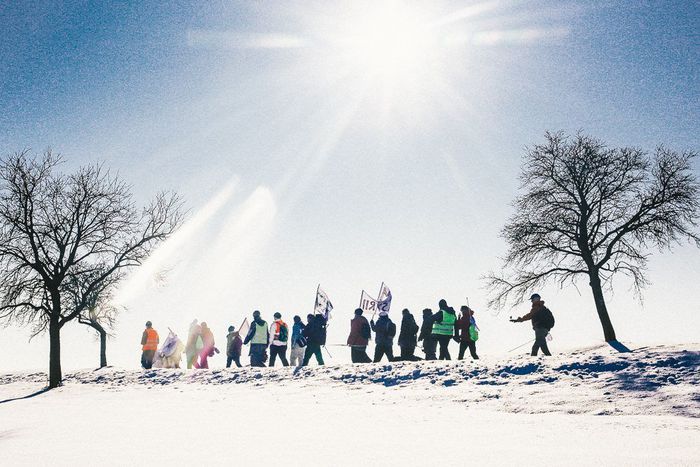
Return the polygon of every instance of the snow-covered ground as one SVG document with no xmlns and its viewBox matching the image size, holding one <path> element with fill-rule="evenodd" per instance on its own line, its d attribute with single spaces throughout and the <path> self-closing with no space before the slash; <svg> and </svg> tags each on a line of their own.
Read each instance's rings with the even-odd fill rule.
<svg viewBox="0 0 700 467">
<path fill-rule="evenodd" d="M 0 374 L 0 457 L 10 465 L 132 465 L 136 464 L 207 465 L 463 465 L 475 463 L 489 465 L 700 465 L 700 345 L 643 348 L 623 355 L 603 346 L 545 359 L 524 356 L 500 360 L 339 365 L 325 367 L 188 371 L 174 370 L 127 371 L 112 368 L 68 374 L 63 388 L 34 395 L 45 383 L 44 373 Z"/>
</svg>

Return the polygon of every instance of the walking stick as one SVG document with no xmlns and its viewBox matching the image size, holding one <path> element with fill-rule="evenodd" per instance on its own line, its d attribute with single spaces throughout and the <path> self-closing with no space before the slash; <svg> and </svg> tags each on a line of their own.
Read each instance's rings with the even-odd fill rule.
<svg viewBox="0 0 700 467">
<path fill-rule="evenodd" d="M 513 351 L 523 347 L 535 341 L 535 339 L 532 339 L 527 342 L 512 349 L 507 352 L 509 353 Z"/>
<path fill-rule="evenodd" d="M 324 344 L 323 349 L 327 352 L 329 357 L 332 358 L 333 358 L 331 354 L 328 350 Z"/>
</svg>

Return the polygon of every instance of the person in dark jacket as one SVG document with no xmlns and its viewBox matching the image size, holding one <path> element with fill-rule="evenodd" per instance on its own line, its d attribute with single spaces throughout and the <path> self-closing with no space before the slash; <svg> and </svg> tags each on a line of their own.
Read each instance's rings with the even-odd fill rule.
<svg viewBox="0 0 700 467">
<path fill-rule="evenodd" d="M 371 358 L 367 355 L 366 350 L 371 333 L 370 330 L 370 324 L 363 315 L 362 317 L 363 311 L 360 307 L 355 310 L 355 316 L 351 321 L 351 329 L 347 341 L 347 345 L 351 347 L 351 359 L 353 363 L 368 363 L 372 362 Z"/>
<path fill-rule="evenodd" d="M 461 307 L 461 317 L 456 321 L 455 336 L 455 340 L 460 343 L 458 360 L 463 360 L 466 349 L 468 348 L 473 359 L 479 359 L 479 358 L 476 352 L 476 343 L 472 339 L 470 333 L 470 325 L 476 325 L 475 321 L 473 317 L 474 313 L 475 312 L 465 305 Z"/>
<path fill-rule="evenodd" d="M 402 319 L 400 331 L 398 339 L 398 344 L 401 350 L 400 359 L 404 361 L 414 361 L 421 360 L 420 358 L 414 355 L 417 344 L 417 336 L 419 328 L 413 316 L 407 308 L 402 311 Z"/>
<path fill-rule="evenodd" d="M 293 317 L 294 325 L 293 323 L 292 329 L 290 359 L 290 365 L 296 367 L 301 366 L 304 358 L 306 345 L 305 340 L 302 335 L 302 332 L 305 326 L 298 314 Z"/>
<path fill-rule="evenodd" d="M 440 347 L 439 358 L 441 360 L 451 360 L 448 348 L 449 344 L 453 337 L 455 332 L 456 314 L 455 310 L 451 307 L 449 307 L 447 303 L 443 298 L 439 302 L 440 309 L 433 317 L 432 335 L 437 341 Z"/>
<path fill-rule="evenodd" d="M 437 360 L 436 351 L 437 341 L 432 337 L 433 315 L 432 310 L 428 308 L 423 310 L 423 320 L 418 338 L 418 342 L 423 341 L 423 352 L 424 350 L 426 360 Z"/>
<path fill-rule="evenodd" d="M 318 365 L 324 365 L 321 346 L 325 344 L 325 332 L 326 320 L 322 315 L 318 314 L 317 315 L 309 314 L 307 317 L 307 324 L 301 333 L 307 340 L 306 349 L 302 366 L 307 366 L 309 363 L 312 356 L 315 356 L 317 361 Z"/>
<path fill-rule="evenodd" d="M 374 364 L 380 361 L 385 354 L 389 362 L 394 361 L 393 350 L 393 341 L 396 331 L 396 327 L 389 317 L 387 311 L 381 311 L 379 314 L 380 316 L 376 323 L 372 319 L 370 322 L 371 328 L 375 333 L 375 343 Z"/>
<path fill-rule="evenodd" d="M 241 367 L 240 359 L 242 348 L 242 340 L 239 333 L 235 331 L 235 327 L 230 325 L 228 329 L 227 340 L 227 359 L 226 368 L 230 368 L 232 362 L 236 362 L 235 363 L 237 367 Z"/>
<path fill-rule="evenodd" d="M 250 349 L 249 351 L 251 366 L 258 367 L 265 367 L 265 363 L 267 359 L 267 348 L 269 341 L 269 330 L 266 322 L 261 318 L 260 311 L 256 310 L 253 314 L 253 323 L 251 323 L 250 329 L 243 343 L 245 345 L 250 344 Z"/>
<path fill-rule="evenodd" d="M 516 319 L 511 319 L 511 322 L 523 322 L 528 320 L 532 320 L 532 326 L 535 333 L 535 340 L 531 352 L 532 357 L 537 355 L 540 348 L 545 356 L 552 356 L 548 348 L 546 338 L 550 330 L 549 323 L 546 323 L 545 316 L 551 316 L 551 312 L 545 307 L 544 303 L 539 294 L 534 293 L 530 298 L 532 305 L 530 312 L 523 316 Z"/>
</svg>

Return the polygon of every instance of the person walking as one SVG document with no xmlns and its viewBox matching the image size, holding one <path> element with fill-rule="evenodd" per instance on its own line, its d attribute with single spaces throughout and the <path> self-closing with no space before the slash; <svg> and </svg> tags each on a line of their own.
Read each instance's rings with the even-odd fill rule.
<svg viewBox="0 0 700 467">
<path fill-rule="evenodd" d="M 454 309 L 448 306 L 447 302 L 443 298 L 439 302 L 440 310 L 434 315 L 433 319 L 432 334 L 437 341 L 440 347 L 439 358 L 441 360 L 451 360 L 448 348 L 449 344 L 453 337 L 455 332 L 456 313 Z"/>
<path fill-rule="evenodd" d="M 387 311 L 381 311 L 379 314 L 379 318 L 375 324 L 374 320 L 370 320 L 371 330 L 375 332 L 375 344 L 374 363 L 380 362 L 384 355 L 386 355 L 389 362 L 394 361 L 393 350 L 393 339 L 396 334 L 396 326 L 389 317 Z"/>
<path fill-rule="evenodd" d="M 143 333 L 141 341 L 142 349 L 141 364 L 144 369 L 149 369 L 153 366 L 153 361 L 159 342 L 159 336 L 155 329 L 153 329 L 151 321 L 147 321 L 145 324 L 146 328 Z"/>
<path fill-rule="evenodd" d="M 546 337 L 554 325 L 554 318 L 552 312 L 546 307 L 544 302 L 539 294 L 535 293 L 530 298 L 532 305 L 531 311 L 524 316 L 509 320 L 512 322 L 522 322 L 531 320 L 533 329 L 535 332 L 535 340 L 531 352 L 532 357 L 537 355 L 540 348 L 545 356 L 551 356 L 547 343 Z"/>
<path fill-rule="evenodd" d="M 281 319 L 281 313 L 277 312 L 273 315 L 275 319 L 271 325 L 269 332 L 271 341 L 270 344 L 270 354 L 269 367 L 274 367 L 277 355 L 278 355 L 283 366 L 289 366 L 289 363 L 286 357 L 287 345 L 289 338 L 289 333 L 287 324 Z"/>
<path fill-rule="evenodd" d="M 260 311 L 256 310 L 253 313 L 253 322 L 250 327 L 250 329 L 243 343 L 245 345 L 250 344 L 250 348 L 249 353 L 251 366 L 258 367 L 264 367 L 267 359 L 266 352 L 269 340 L 269 330 L 266 322 L 260 317 Z"/>
<path fill-rule="evenodd" d="M 473 359 L 479 359 L 479 358 L 476 352 L 476 342 L 473 338 L 477 335 L 473 335 L 472 326 L 474 326 L 474 331 L 478 330 L 474 317 L 474 311 L 465 305 L 460 308 L 461 314 L 460 318 L 456 321 L 455 336 L 455 340 L 460 343 L 458 360 L 463 360 L 466 349 L 468 348 Z"/>
<path fill-rule="evenodd" d="M 292 329 L 290 357 L 290 365 L 297 367 L 302 365 L 304 357 L 306 344 L 306 338 L 303 337 L 302 333 L 305 326 L 301 319 L 297 314 L 293 318 L 294 323 Z"/>
<path fill-rule="evenodd" d="M 423 350 L 425 354 L 425 360 L 437 360 L 436 351 L 437 342 L 432 334 L 433 318 L 434 316 L 431 309 L 427 308 L 423 310 L 423 320 L 418 338 L 418 342 L 423 341 Z"/>
<path fill-rule="evenodd" d="M 232 362 L 236 362 L 235 363 L 237 367 L 241 367 L 240 359 L 242 348 L 242 340 L 240 337 L 240 333 L 235 331 L 235 326 L 229 326 L 228 330 L 227 339 L 227 359 L 226 368 L 230 368 Z"/>
<path fill-rule="evenodd" d="M 350 333 L 347 339 L 347 345 L 351 347 L 351 359 L 353 363 L 369 363 L 373 361 L 367 354 L 366 350 L 371 334 L 371 329 L 369 323 L 363 315 L 362 317 L 363 311 L 361 308 L 357 308 L 354 312 L 355 316 L 351 321 Z"/>
<path fill-rule="evenodd" d="M 401 350 L 400 356 L 400 360 L 407 361 L 414 361 L 421 360 L 420 358 L 414 355 L 417 344 L 417 336 L 419 329 L 414 317 L 407 308 L 402 311 L 402 319 L 400 331 L 398 339 L 398 344 Z"/>
<path fill-rule="evenodd" d="M 190 325 L 187 342 L 185 349 L 187 364 L 187 369 L 192 369 L 196 364 L 199 353 L 203 347 L 203 343 L 201 337 L 201 327 L 196 318 Z"/>
<path fill-rule="evenodd" d="M 317 315 L 309 314 L 307 317 L 307 324 L 303 330 L 302 334 L 307 340 L 307 344 L 303 361 L 301 366 L 307 366 L 309 363 L 312 356 L 316 358 L 318 365 L 324 365 L 323 357 L 320 346 L 325 345 L 326 333 L 326 320 L 322 315 L 318 314 Z"/>
<path fill-rule="evenodd" d="M 208 358 L 214 355 L 214 353 L 219 351 L 215 346 L 214 337 L 213 333 L 204 321 L 201 324 L 201 337 L 203 345 L 199 353 L 199 363 L 195 362 L 195 368 L 204 369 L 208 369 Z"/>
</svg>

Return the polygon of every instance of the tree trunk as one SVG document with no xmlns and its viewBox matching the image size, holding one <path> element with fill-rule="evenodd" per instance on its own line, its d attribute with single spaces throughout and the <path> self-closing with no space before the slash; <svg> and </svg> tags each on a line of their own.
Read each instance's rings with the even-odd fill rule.
<svg viewBox="0 0 700 467">
<path fill-rule="evenodd" d="M 616 335 L 608 313 L 602 289 L 601 280 L 596 270 L 589 273 L 590 283 L 595 303 L 596 308 L 601 324 L 603 328 L 604 336 L 606 342 L 616 341 Z"/>
<path fill-rule="evenodd" d="M 106 348 L 107 342 L 107 334 L 105 330 L 99 331 L 100 339 L 100 368 L 103 368 L 107 366 Z"/>
<path fill-rule="evenodd" d="M 61 361 L 60 350 L 60 327 L 58 317 L 52 317 L 49 323 L 50 351 L 49 354 L 49 389 L 59 387 L 62 381 Z"/>
</svg>

